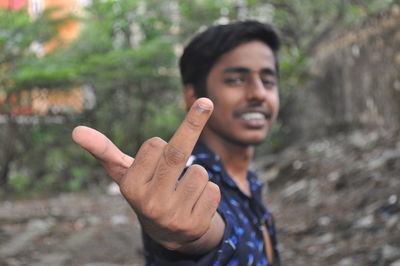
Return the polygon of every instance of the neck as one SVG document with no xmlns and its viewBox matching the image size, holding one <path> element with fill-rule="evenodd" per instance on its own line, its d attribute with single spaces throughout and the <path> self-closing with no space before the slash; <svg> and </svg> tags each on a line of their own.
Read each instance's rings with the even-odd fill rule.
<svg viewBox="0 0 400 266">
<path fill-rule="evenodd" d="M 214 135 L 215 134 L 207 134 L 207 131 L 205 130 L 200 138 L 202 142 L 206 144 L 213 152 L 219 156 L 226 170 L 237 183 L 247 182 L 247 173 L 249 165 L 253 157 L 254 150 L 253 146 L 249 145 L 241 145 Z"/>
</svg>

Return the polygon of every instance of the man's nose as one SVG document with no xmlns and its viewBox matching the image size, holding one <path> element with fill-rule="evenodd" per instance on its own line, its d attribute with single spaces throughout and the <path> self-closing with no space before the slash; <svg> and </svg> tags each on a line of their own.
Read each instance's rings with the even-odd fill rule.
<svg viewBox="0 0 400 266">
<path fill-rule="evenodd" d="M 263 82 L 259 74 L 257 73 L 252 73 L 252 74 L 246 88 L 247 94 L 247 98 L 250 100 L 255 100 L 262 101 L 265 99 L 266 95 L 266 90 Z"/>
</svg>

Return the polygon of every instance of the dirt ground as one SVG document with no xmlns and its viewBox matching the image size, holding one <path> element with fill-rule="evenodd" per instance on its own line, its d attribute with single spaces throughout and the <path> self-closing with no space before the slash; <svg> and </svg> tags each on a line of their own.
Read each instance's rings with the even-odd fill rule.
<svg viewBox="0 0 400 266">
<path fill-rule="evenodd" d="M 283 265 L 305 266 L 320 265 L 352 266 L 381 265 L 400 266 L 400 136 L 395 132 L 391 132 L 365 130 L 346 133 L 294 146 L 278 154 L 257 159 L 255 166 L 259 173 L 260 178 L 266 182 L 265 193 L 265 201 L 275 215 Z M 31 265 L 51 266 L 82 265 L 88 266 L 125 265 L 143 265 L 140 229 L 135 217 L 128 204 L 115 192 L 93 193 L 86 192 L 76 193 L 65 193 L 46 199 L 4 201 L 0 203 L 0 265 L 8 266 Z"/>
<path fill-rule="evenodd" d="M 0 265 L 85 265 L 90 266 L 99 265 L 143 265 L 140 228 L 134 215 L 127 204 L 121 196 L 104 195 L 85 193 L 67 193 L 49 199 L 35 200 L 28 200 L 13 202 L 3 202 L 0 206 Z"/>
</svg>

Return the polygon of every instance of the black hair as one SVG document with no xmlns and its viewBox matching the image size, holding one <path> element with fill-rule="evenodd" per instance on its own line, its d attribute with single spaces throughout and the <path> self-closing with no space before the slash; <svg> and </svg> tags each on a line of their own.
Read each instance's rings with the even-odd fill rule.
<svg viewBox="0 0 400 266">
<path fill-rule="evenodd" d="M 266 44 L 273 52 L 275 59 L 276 72 L 279 73 L 279 66 L 278 53 L 280 45 L 279 37 L 276 31 L 271 25 L 251 20 L 235 22 L 230 24 L 213 26 L 194 37 L 184 50 L 183 54 L 180 59 L 179 64 L 182 81 L 184 85 L 191 84 L 194 88 L 197 97 L 202 97 L 206 96 L 206 87 L 207 77 L 212 67 L 216 64 L 220 57 L 240 45 L 255 40 L 261 41 Z"/>
</svg>

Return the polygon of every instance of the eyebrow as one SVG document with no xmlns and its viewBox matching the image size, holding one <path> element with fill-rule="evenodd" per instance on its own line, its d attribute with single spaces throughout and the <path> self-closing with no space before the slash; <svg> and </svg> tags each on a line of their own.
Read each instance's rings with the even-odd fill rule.
<svg viewBox="0 0 400 266">
<path fill-rule="evenodd" d="M 241 73 L 245 74 L 253 72 L 248 68 L 239 66 L 232 66 L 234 67 L 229 67 L 225 68 L 223 72 L 226 73 Z M 270 68 L 262 68 L 260 71 L 261 74 L 267 74 L 271 75 L 276 76 L 276 71 Z"/>
</svg>

